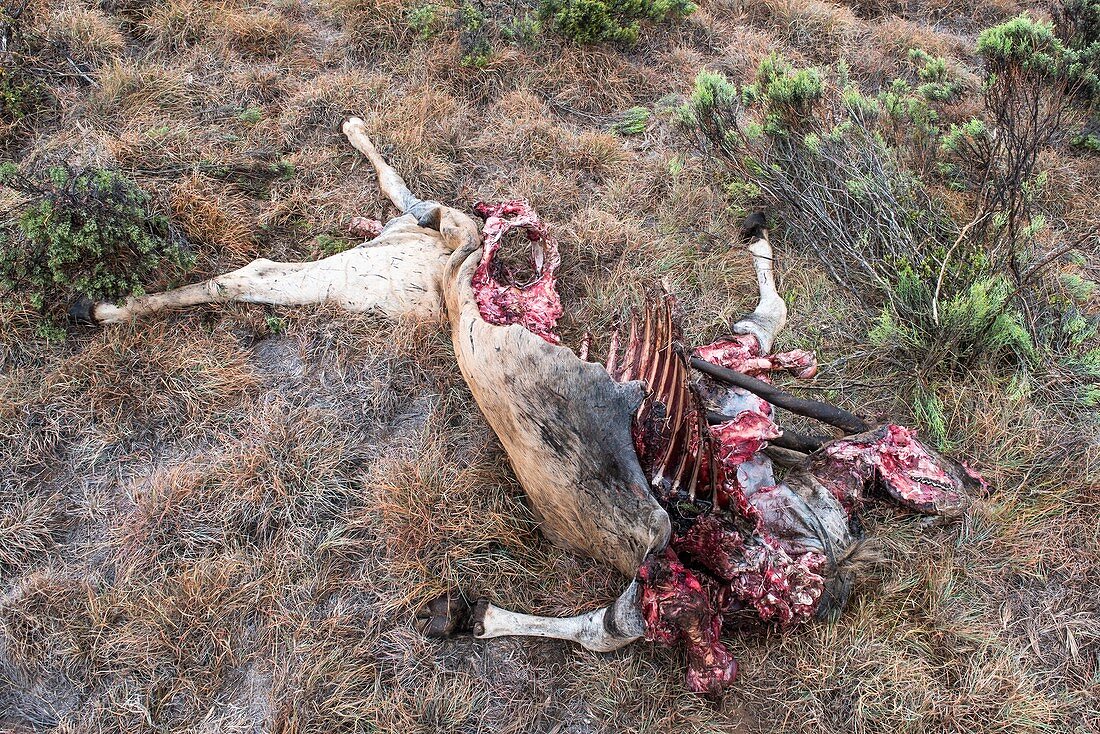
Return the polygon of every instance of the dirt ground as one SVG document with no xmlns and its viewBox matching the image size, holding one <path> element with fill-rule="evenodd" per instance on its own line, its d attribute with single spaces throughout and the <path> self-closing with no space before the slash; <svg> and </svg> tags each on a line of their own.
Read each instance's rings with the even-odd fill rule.
<svg viewBox="0 0 1100 734">
<path fill-rule="evenodd" d="M 326 310 L 226 305 L 98 330 L 73 327 L 64 342 L 35 340 L 17 311 L 0 313 L 0 728 L 12 732 L 624 732 L 1100 732 L 1100 452 L 1093 429 L 982 368 L 934 381 L 952 452 L 984 471 L 994 488 L 961 522 L 938 524 L 876 506 L 864 518 L 868 532 L 883 539 L 888 562 L 860 585 L 841 618 L 785 632 L 761 627 L 729 639 L 742 675 L 724 700 L 710 703 L 685 691 L 680 654 L 645 642 L 602 656 L 563 643 L 515 639 L 428 641 L 411 626 L 417 605 L 452 586 L 531 613 L 567 614 L 607 604 L 624 585 L 613 572 L 542 541 L 499 445 L 480 416 L 455 366 L 448 335 L 440 324 L 398 324 Z M 348 246 L 351 216 L 392 217 L 369 167 L 338 132 L 344 117 L 357 114 L 415 193 L 469 209 L 475 201 L 527 197 L 562 240 L 563 341 L 575 345 L 586 330 L 604 335 L 655 279 L 667 277 L 682 302 L 686 339 L 702 344 L 754 304 L 750 256 L 735 243 L 738 220 L 706 163 L 662 111 L 689 91 L 697 70 L 714 67 L 743 83 L 771 49 L 813 64 L 848 58 L 854 77 L 873 87 L 897 75 L 909 48 L 923 48 L 972 69 L 974 38 L 983 26 L 1041 6 L 1007 0 L 826 3 L 819 0 L 706 1 L 683 22 L 645 29 L 636 48 L 577 47 L 547 35 L 528 45 L 499 44 L 485 69 L 462 66 L 456 31 L 448 22 L 426 40 L 409 28 L 409 7 L 396 0 L 63 0 L 35 6 L 35 22 L 89 70 L 53 81 L 57 107 L 7 143 L 9 157 L 31 167 L 57 160 L 119 167 L 140 182 L 183 229 L 199 260 L 189 282 L 263 258 L 298 261 Z M 892 359 L 864 339 L 866 317 L 812 262 L 784 250 L 781 227 L 775 234 L 781 288 L 792 316 L 776 347 L 816 349 L 824 369 L 807 391 L 871 416 L 917 425 L 912 389 L 923 368 Z M 1061 215 L 1100 210 L 1100 167 L 1094 158 L 1046 160 L 1074 198 Z M 619 135 L 611 128 L 634 105 L 656 111 L 640 135 Z M 258 190 L 223 172 L 273 166 L 281 172 Z"/>
</svg>

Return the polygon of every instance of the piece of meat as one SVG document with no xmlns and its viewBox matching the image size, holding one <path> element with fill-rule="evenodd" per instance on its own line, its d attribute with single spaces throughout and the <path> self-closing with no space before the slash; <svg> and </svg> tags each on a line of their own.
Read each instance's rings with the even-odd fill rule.
<svg viewBox="0 0 1100 734">
<path fill-rule="evenodd" d="M 814 466 L 814 473 L 825 479 L 836 496 L 849 507 L 857 507 L 862 498 L 862 487 L 873 483 L 904 507 L 926 514 L 954 516 L 962 512 L 968 501 L 962 490 L 964 486 L 984 487 L 984 479 L 976 472 L 930 450 L 917 439 L 916 431 L 899 425 L 889 424 L 872 431 L 838 440 L 826 445 Z"/>
<path fill-rule="evenodd" d="M 736 677 L 738 667 L 736 661 L 719 639 L 722 623 L 709 595 L 693 572 L 681 563 L 671 548 L 652 554 L 639 569 L 638 576 L 642 584 L 642 609 L 646 624 L 646 639 L 670 645 L 682 644 L 687 655 L 687 685 L 693 692 L 714 695 L 722 694 Z"/>
<path fill-rule="evenodd" d="M 368 240 L 373 239 L 381 235 L 383 228 L 383 223 L 377 219 L 366 217 L 357 216 L 351 218 L 348 228 L 349 233 L 353 236 L 358 237 L 362 237 Z"/>
</svg>

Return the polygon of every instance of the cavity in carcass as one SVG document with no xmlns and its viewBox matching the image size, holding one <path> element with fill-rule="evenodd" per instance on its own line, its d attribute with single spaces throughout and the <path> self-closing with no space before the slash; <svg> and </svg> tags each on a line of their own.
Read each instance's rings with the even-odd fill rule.
<svg viewBox="0 0 1100 734">
<path fill-rule="evenodd" d="M 472 283 L 479 312 L 486 322 L 496 325 L 519 324 L 554 345 L 561 342 L 553 330 L 563 311 L 556 287 L 554 272 L 560 262 L 557 244 L 528 202 L 517 200 L 493 205 L 478 203 L 474 209 L 484 218 L 482 259 L 473 276 Z M 513 273 L 497 259 L 505 235 L 513 229 L 522 230 L 531 244 L 531 263 L 535 276 L 526 283 L 517 283 Z"/>
</svg>

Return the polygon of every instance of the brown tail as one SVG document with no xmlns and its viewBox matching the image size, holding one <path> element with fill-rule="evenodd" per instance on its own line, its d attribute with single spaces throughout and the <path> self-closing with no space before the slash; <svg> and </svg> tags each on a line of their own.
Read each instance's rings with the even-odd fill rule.
<svg viewBox="0 0 1100 734">
<path fill-rule="evenodd" d="M 826 579 L 824 592 L 817 613 L 818 618 L 834 618 L 842 612 L 858 577 L 866 574 L 885 560 L 880 543 L 874 540 L 859 540 L 850 545 L 835 562 L 832 574 Z"/>
</svg>

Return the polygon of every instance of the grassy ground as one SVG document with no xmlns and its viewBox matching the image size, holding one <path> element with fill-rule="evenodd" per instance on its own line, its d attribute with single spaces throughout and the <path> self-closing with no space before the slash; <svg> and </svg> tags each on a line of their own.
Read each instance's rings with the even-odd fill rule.
<svg viewBox="0 0 1100 734">
<path fill-rule="evenodd" d="M 544 732 L 987 732 L 1100 730 L 1100 537 L 1097 442 L 1076 422 L 982 367 L 962 376 L 927 376 L 864 342 L 865 318 L 813 265 L 785 252 L 779 231 L 780 275 L 793 318 L 778 347 L 816 347 L 825 366 L 816 391 L 869 414 L 913 423 L 914 381 L 925 381 L 943 403 L 947 442 L 988 475 L 995 490 L 962 523 L 940 526 L 877 508 L 865 518 L 869 532 L 884 538 L 889 562 L 861 586 L 843 617 L 781 635 L 761 629 L 730 640 L 743 674 L 725 701 L 712 705 L 685 693 L 678 654 L 644 643 L 607 656 L 548 641 L 426 642 L 409 624 L 416 605 L 448 586 L 487 592 L 502 605 L 552 615 L 606 604 L 623 585 L 610 571 L 542 542 L 501 452 L 457 373 L 447 334 L 437 325 L 396 324 L 326 311 L 223 306 L 100 331 L 73 330 L 64 343 L 35 341 L 20 311 L 0 310 L 0 727 L 13 731 Z M 367 164 L 338 134 L 342 118 L 358 113 L 416 193 L 468 208 L 475 200 L 527 196 L 562 238 L 565 341 L 608 327 L 655 277 L 668 276 L 682 299 L 688 339 L 702 342 L 751 305 L 755 295 L 747 254 L 731 246 L 737 221 L 703 162 L 659 113 L 636 137 L 610 132 L 628 109 L 687 92 L 697 70 L 710 65 L 743 82 L 772 48 L 809 62 L 849 58 L 854 76 L 873 86 L 893 78 L 911 46 L 942 54 L 966 69 L 976 30 L 1030 6 L 1010 0 L 827 3 L 816 0 L 707 1 L 684 23 L 647 32 L 632 51 L 562 45 L 548 37 L 524 47 L 502 46 L 485 69 L 463 68 L 453 28 L 420 40 L 396 0 L 198 0 L 65 2 L 34 5 L 34 22 L 88 68 L 51 81 L 58 111 L 6 131 L 7 156 L 31 165 L 55 160 L 118 165 L 141 182 L 184 229 L 199 258 L 193 280 L 264 258 L 309 259 L 345 245 L 350 216 L 390 216 Z M 1050 208 L 1073 227 L 1097 226 L 1100 168 L 1094 159 L 1054 156 L 1042 163 L 1063 184 Z"/>
</svg>

